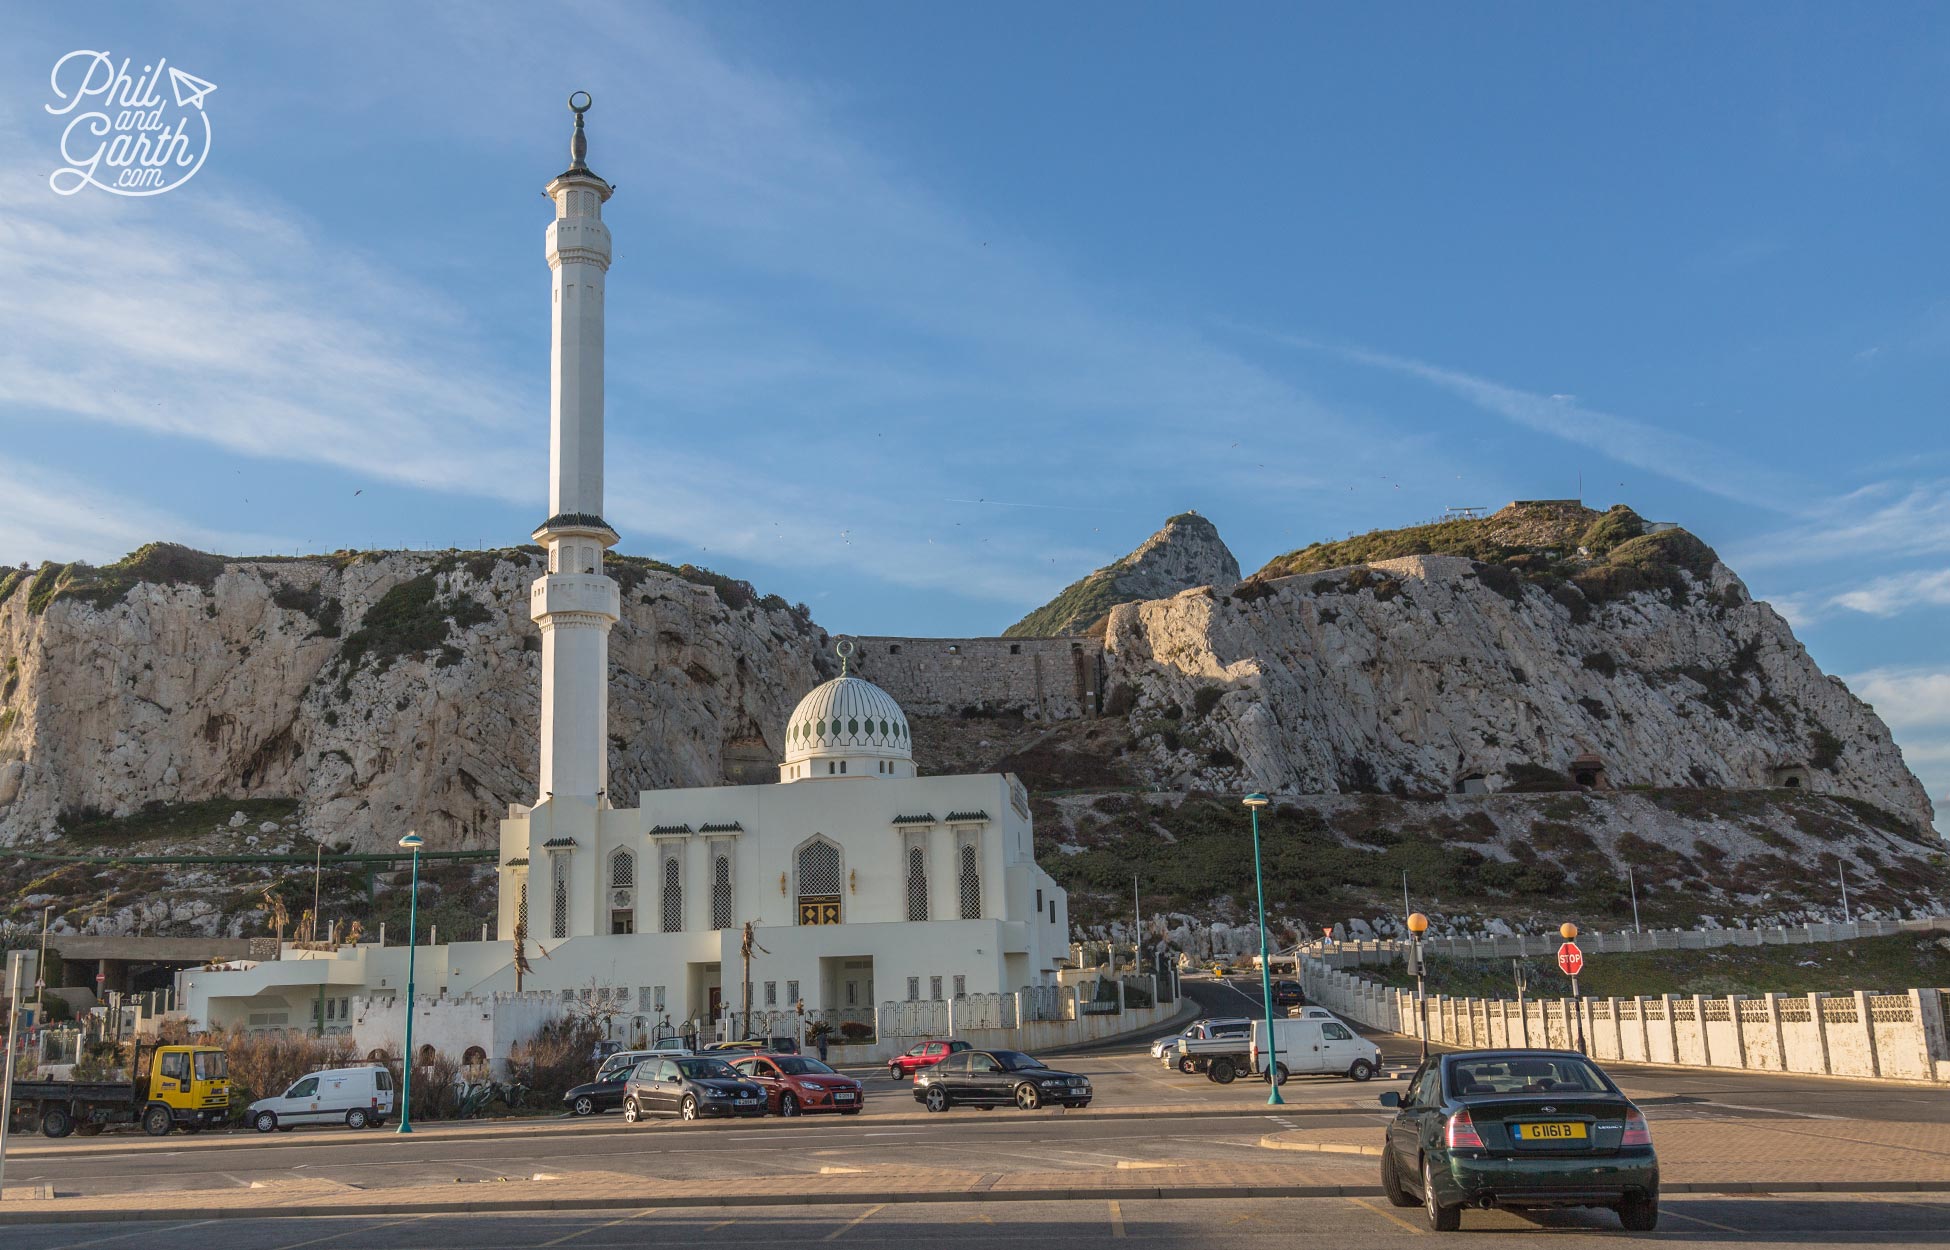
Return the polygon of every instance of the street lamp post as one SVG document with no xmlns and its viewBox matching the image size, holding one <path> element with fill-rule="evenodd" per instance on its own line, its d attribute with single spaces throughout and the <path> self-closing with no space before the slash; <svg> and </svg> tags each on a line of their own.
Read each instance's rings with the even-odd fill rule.
<svg viewBox="0 0 1950 1250">
<path fill-rule="evenodd" d="M 1280 1093 L 1271 983 L 1258 822 L 1259 811 L 1270 803 L 1263 793 L 1253 792 L 1242 800 L 1251 812 L 1262 978 L 1263 1003 L 1268 1046 L 1267 1075 L 1269 1087 L 1268 1105 L 1284 1105 L 1284 1100 Z"/>
<path fill-rule="evenodd" d="M 1579 1053 L 1587 1053 L 1584 1033 L 1582 1004 L 1577 975 L 1573 973 L 1570 977 L 1576 1023 L 1576 1045 Z M 1578 928 L 1574 923 L 1566 922 L 1560 928 L 1560 933 L 1565 942 L 1573 942 L 1578 934 Z"/>
<path fill-rule="evenodd" d="M 1417 912 L 1408 916 L 1407 924 L 1412 936 L 1419 1018 L 1420 1058 L 1425 1064 L 1428 1057 L 1428 1020 L 1424 976 L 1425 965 L 1422 949 L 1422 936 L 1428 926 L 1428 919 L 1425 914 Z"/>
<path fill-rule="evenodd" d="M 415 1010 L 415 957 L 417 938 L 417 884 L 419 857 L 424 841 L 417 832 L 409 831 L 399 842 L 399 846 L 412 852 L 412 882 L 409 909 L 409 967 L 408 971 L 404 1058 L 400 1122 L 396 1133 L 409 1134 L 413 1132 L 410 1117 L 411 1084 L 414 1061 L 413 1027 Z"/>
</svg>

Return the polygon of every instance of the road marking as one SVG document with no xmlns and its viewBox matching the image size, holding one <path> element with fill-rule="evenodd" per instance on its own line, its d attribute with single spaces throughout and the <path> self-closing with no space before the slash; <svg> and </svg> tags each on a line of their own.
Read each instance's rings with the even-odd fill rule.
<svg viewBox="0 0 1950 1250">
<path fill-rule="evenodd" d="M 1417 1234 L 1426 1234 L 1427 1230 L 1397 1215 L 1391 1211 L 1379 1207 L 1366 1200 L 1358 1198 L 1350 1198 L 1346 1200 L 1354 1205 L 1375 1214 L 1408 1231 Z"/>
<path fill-rule="evenodd" d="M 1108 1211 L 1110 1222 L 1112 1239 L 1123 1239 L 1126 1235 L 1121 1209 L 1121 1203 L 1117 1200 L 1109 1200 L 1108 1205 Z"/>
<path fill-rule="evenodd" d="M 703 1232 L 713 1232 L 730 1226 L 738 1222 L 736 1219 L 732 1219 L 719 1222 L 708 1226 L 701 1230 Z"/>
<path fill-rule="evenodd" d="M 1676 1211 L 1667 1206 L 1662 1213 L 1667 1216 L 1684 1220 L 1719 1230 L 1746 1235 L 1753 1235 L 1751 1230 L 1744 1229 Z"/>
<path fill-rule="evenodd" d="M 837 1228 L 821 1240 L 830 1242 L 837 1239 L 844 1234 L 884 1209 L 887 1204 L 878 1204 L 868 1208 L 858 1216 Z"/>
<path fill-rule="evenodd" d="M 551 1247 L 559 1245 L 589 1233 L 614 1227 L 654 1213 L 657 1208 L 647 1208 L 623 1217 L 600 1224 L 591 1225 L 546 1242 L 538 1243 L 538 1250 L 543 1247 Z"/>
<path fill-rule="evenodd" d="M 51 1250 L 77 1250 L 81 1247 L 94 1246 L 138 1236 L 148 1233 L 154 1235 L 158 1230 L 144 1229 L 112 1235 L 51 1248 Z M 179 1225 L 161 1230 L 162 1233 L 169 1233 L 202 1226 L 216 1222 L 212 1220 L 204 1220 Z"/>
<path fill-rule="evenodd" d="M 431 1217 L 427 1215 L 418 1215 L 407 1218 L 394 1220 L 366 1227 L 344 1229 L 339 1232 L 277 1247 L 276 1250 L 295 1250 L 356 1233 L 366 1233 L 411 1222 L 421 1221 Z"/>
<path fill-rule="evenodd" d="M 1692 1106 L 1707 1106 L 1818 1120 L 1842 1120 L 1850 1117 L 1818 1113 L 1727 1103 L 1709 1100 L 1704 1100 Z"/>
</svg>

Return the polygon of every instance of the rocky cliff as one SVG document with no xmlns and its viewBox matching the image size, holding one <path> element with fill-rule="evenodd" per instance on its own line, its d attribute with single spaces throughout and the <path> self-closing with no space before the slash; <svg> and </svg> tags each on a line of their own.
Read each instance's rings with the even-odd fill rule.
<svg viewBox="0 0 1950 1250">
<path fill-rule="evenodd" d="M 1004 632 L 1007 637 L 1028 637 L 1079 634 L 1086 632 L 1118 604 L 1166 597 L 1196 586 L 1230 587 L 1240 579 L 1239 565 L 1211 522 L 1192 511 L 1169 518 L 1165 525 L 1129 555 L 1068 586 L 1056 599 L 1031 613 Z"/>
<path fill-rule="evenodd" d="M 1685 530 L 1649 527 L 1625 509 L 1603 514 L 1556 504 L 1510 508 L 1492 518 L 1380 534 L 1292 553 L 1231 590 L 1207 588 L 1113 609 L 1106 629 L 1108 707 L 1132 725 L 1139 771 L 1170 788 L 1428 794 L 1513 789 L 1796 786 L 1866 801 L 1920 830 L 1932 820 L 1929 800 L 1874 711 L 1817 667 L 1778 612 L 1751 598 L 1737 576 Z"/>
<path fill-rule="evenodd" d="M 541 568 L 536 549 L 463 554 L 378 553 L 282 560 L 233 560 L 157 545 L 105 569 L 51 565 L 0 577 L 0 846 L 54 837 L 60 829 L 155 806 L 212 799 L 295 798 L 305 835 L 360 850 L 390 844 L 411 827 L 446 847 L 491 846 L 507 803 L 533 797 L 538 742 L 539 634 L 527 615 L 528 587 Z M 825 676 L 824 636 L 800 610 L 705 571 L 619 557 L 609 567 L 623 589 L 623 617 L 611 636 L 611 785 L 620 798 L 651 787 L 717 784 L 732 772 L 781 755 L 780 728 L 795 699 Z"/>
</svg>

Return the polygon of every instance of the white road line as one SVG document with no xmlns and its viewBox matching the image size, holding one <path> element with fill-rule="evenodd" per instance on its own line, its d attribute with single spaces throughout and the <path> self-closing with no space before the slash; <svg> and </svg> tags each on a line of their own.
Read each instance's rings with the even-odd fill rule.
<svg viewBox="0 0 1950 1250">
<path fill-rule="evenodd" d="M 181 1224 L 162 1229 L 145 1228 L 50 1248 L 50 1250 L 78 1250 L 82 1247 L 95 1246 L 139 1236 L 171 1233 L 201 1226 L 216 1222 L 212 1220 L 204 1220 Z"/>
<path fill-rule="evenodd" d="M 1745 1235 L 1753 1235 L 1752 1230 L 1740 1228 L 1676 1211 L 1668 1203 L 1661 1213 L 1665 1216 L 1691 1222 L 1719 1230 Z"/>
<path fill-rule="evenodd" d="M 539 1243 L 538 1249 L 556 1246 L 592 1232 L 615 1227 L 654 1213 L 657 1208 L 648 1208 L 617 1219 L 579 1229 L 549 1241 Z"/>
<path fill-rule="evenodd" d="M 885 1209 L 886 1204 L 878 1204 L 868 1208 L 859 1215 L 834 1230 L 821 1240 L 829 1242 L 833 1241 L 879 1212 Z"/>
<path fill-rule="evenodd" d="M 1727 1103 L 1712 1101 L 1705 1101 L 1700 1103 L 1690 1104 L 1694 1106 L 1708 1106 L 1802 1118 L 1822 1120 L 1842 1120 L 1850 1118 L 1844 1116 Z"/>
<path fill-rule="evenodd" d="M 380 1224 L 363 1227 L 347 1228 L 335 1233 L 277 1247 L 276 1250 L 294 1250 L 350 1235 L 367 1233 L 381 1229 L 424 1220 L 431 1217 L 427 1215 L 417 1215 L 407 1218 L 389 1221 Z"/>
</svg>

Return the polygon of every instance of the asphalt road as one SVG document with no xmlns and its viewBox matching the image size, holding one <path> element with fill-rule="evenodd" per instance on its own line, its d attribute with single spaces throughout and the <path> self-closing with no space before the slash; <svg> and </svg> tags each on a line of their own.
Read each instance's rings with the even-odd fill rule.
<svg viewBox="0 0 1950 1250">
<path fill-rule="evenodd" d="M 204 1250 L 219 1237 L 227 1250 L 575 1250 L 635 1250 L 647 1244 L 678 1244 L 728 1250 L 771 1250 L 783 1246 L 1048 1246 L 1074 1250 L 1142 1244 L 1191 1250 L 1290 1250 L 1302 1236 L 1319 1245 L 1365 1247 L 1428 1244 L 1415 1210 L 1397 1211 L 1376 1200 L 1336 1199 L 1236 1200 L 946 1204 L 650 1211 L 613 1216 L 508 1215 L 221 1221 L 178 1224 L 19 1226 L 6 1228 L 7 1250 L 94 1250 L 98 1247 L 140 1247 L 144 1250 Z M 1667 1200 L 1658 1232 L 1626 1239 L 1609 1213 L 1576 1211 L 1522 1216 L 1498 1212 L 1464 1214 L 1462 1237 L 1473 1247 L 1542 1246 L 1571 1250 L 1655 1239 L 1730 1245 L 1790 1245 L 1811 1249 L 1944 1243 L 1950 1224 L 1950 1201 L 1906 1196 L 1836 1195 L 1816 1199 L 1710 1198 Z"/>
</svg>

